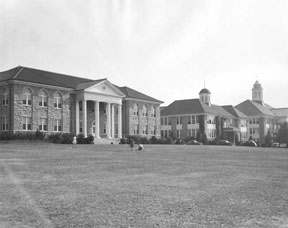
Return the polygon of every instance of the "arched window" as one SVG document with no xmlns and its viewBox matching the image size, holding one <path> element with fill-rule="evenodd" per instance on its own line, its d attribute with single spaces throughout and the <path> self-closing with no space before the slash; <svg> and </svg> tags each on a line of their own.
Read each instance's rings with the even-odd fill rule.
<svg viewBox="0 0 288 228">
<path fill-rule="evenodd" d="M 32 93 L 30 89 L 26 88 L 24 88 L 23 93 L 23 104 L 29 106 L 33 105 L 32 104 Z"/>
<path fill-rule="evenodd" d="M 8 98 L 9 100 L 8 96 L 9 92 L 8 94 L 8 89 L 7 88 L 3 91 L 2 98 L 2 105 L 8 105 L 8 100 L 9 102 Z"/>
<path fill-rule="evenodd" d="M 145 116 L 147 116 L 147 106 L 145 105 L 143 105 L 142 115 Z"/>
<path fill-rule="evenodd" d="M 136 117 L 137 116 L 139 115 L 139 109 L 137 104 L 135 103 L 133 107 L 133 113 Z"/>
<path fill-rule="evenodd" d="M 61 96 L 58 92 L 54 94 L 54 107 L 60 109 L 62 108 L 62 101 Z"/>
<path fill-rule="evenodd" d="M 39 93 L 39 106 L 42 107 L 47 107 L 48 99 L 47 93 L 43 90 L 42 89 Z"/>
</svg>

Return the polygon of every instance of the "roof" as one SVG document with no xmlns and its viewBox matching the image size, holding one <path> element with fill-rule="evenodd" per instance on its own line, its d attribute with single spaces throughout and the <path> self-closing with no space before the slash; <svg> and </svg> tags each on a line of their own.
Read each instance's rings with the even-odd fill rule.
<svg viewBox="0 0 288 228">
<path fill-rule="evenodd" d="M 200 94 L 206 93 L 211 94 L 211 93 L 207 88 L 203 88 L 199 93 Z"/>
<path fill-rule="evenodd" d="M 247 100 L 241 103 L 234 107 L 236 108 L 245 114 L 245 115 L 250 116 L 254 116 L 265 115 L 274 116 L 274 113 L 270 111 L 271 107 L 270 105 L 265 105 L 267 104 L 262 105 L 258 103 L 251 100 Z"/>
<path fill-rule="evenodd" d="M 274 108 L 269 110 L 271 110 L 271 112 L 273 112 L 275 116 L 280 117 L 287 117 L 288 115 L 288 108 Z"/>
<path fill-rule="evenodd" d="M 123 87 L 118 87 L 122 92 L 123 93 L 124 93 L 127 98 L 131 98 L 143 100 L 150 101 L 158 103 L 163 103 L 163 102 L 149 96 L 135 90 L 125 86 Z"/>
<path fill-rule="evenodd" d="M 71 88 L 75 89 L 79 84 L 89 82 L 95 82 L 95 80 L 66 75 L 52 72 L 35 69 L 21 66 L 19 66 L 4 72 L 0 72 L 0 81 L 15 80 L 36 83 L 62 87 Z"/>
<path fill-rule="evenodd" d="M 239 118 L 247 118 L 247 116 L 243 113 L 231 105 L 225 105 L 227 106 L 222 106 L 225 110 L 232 114 L 234 117 Z"/>
<path fill-rule="evenodd" d="M 165 116 L 172 115 L 198 114 L 202 113 L 213 114 L 222 116 L 227 117 L 233 117 L 233 115 L 228 112 L 220 106 L 214 105 L 209 106 L 198 99 L 189 99 L 185 100 L 177 100 L 172 103 L 164 109 L 161 111 L 161 115 Z"/>
</svg>

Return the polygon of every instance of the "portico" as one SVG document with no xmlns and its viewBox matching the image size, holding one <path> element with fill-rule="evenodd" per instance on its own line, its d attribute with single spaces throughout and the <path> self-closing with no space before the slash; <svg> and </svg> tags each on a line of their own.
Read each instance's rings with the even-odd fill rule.
<svg viewBox="0 0 288 228">
<path fill-rule="evenodd" d="M 83 89 L 77 91 L 76 98 L 76 134 L 83 134 L 85 138 L 89 135 L 93 135 L 96 138 L 110 138 L 108 139 L 119 138 L 119 140 L 122 136 L 122 99 L 124 95 L 120 90 L 108 81 L 105 79 L 100 82 L 97 82 L 92 85 L 90 84 L 82 85 Z"/>
</svg>

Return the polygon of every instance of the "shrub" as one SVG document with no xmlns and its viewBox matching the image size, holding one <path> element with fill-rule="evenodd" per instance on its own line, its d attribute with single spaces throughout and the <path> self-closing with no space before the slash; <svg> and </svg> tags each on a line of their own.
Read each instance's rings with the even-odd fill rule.
<svg viewBox="0 0 288 228">
<path fill-rule="evenodd" d="M 77 144 L 85 144 L 85 139 L 83 134 L 78 134 L 77 137 Z"/>
<path fill-rule="evenodd" d="M 45 136 L 46 135 L 42 132 L 38 130 L 35 132 L 35 139 L 39 140 L 43 140 Z"/>
<path fill-rule="evenodd" d="M 94 143 L 94 136 L 93 135 L 89 135 L 87 136 L 89 137 L 85 138 L 85 142 L 86 144 L 90 144 Z"/>
</svg>

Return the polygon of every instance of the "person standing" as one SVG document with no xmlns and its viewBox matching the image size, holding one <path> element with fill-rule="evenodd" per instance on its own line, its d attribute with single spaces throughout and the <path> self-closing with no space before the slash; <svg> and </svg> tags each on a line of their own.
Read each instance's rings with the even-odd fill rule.
<svg viewBox="0 0 288 228">
<path fill-rule="evenodd" d="M 77 139 L 76 134 L 75 136 L 74 134 L 72 143 L 73 145 L 73 149 L 76 149 Z"/>
<path fill-rule="evenodd" d="M 130 145 L 131 151 L 132 151 L 134 147 L 134 143 L 133 139 L 130 139 Z"/>
</svg>

